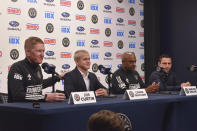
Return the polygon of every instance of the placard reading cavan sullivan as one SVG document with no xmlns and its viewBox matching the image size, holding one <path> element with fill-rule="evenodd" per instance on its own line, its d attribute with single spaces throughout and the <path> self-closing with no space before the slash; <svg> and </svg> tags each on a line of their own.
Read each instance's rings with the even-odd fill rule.
<svg viewBox="0 0 197 131">
<path fill-rule="evenodd" d="M 92 103 L 96 103 L 96 100 L 95 95 L 93 91 L 87 91 L 83 92 L 72 92 L 69 99 L 68 104 L 81 104 Z"/>
</svg>

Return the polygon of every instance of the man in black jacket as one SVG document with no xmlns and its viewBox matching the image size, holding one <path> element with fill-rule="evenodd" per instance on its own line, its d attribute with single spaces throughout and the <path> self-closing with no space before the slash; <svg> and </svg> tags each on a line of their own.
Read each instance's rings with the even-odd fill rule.
<svg viewBox="0 0 197 131">
<path fill-rule="evenodd" d="M 58 81 L 59 77 L 56 77 L 54 81 L 50 78 L 43 80 L 43 77 L 41 69 L 39 65 L 40 64 L 42 63 L 44 55 L 45 47 L 44 48 L 44 43 L 40 38 L 36 37 L 29 37 L 25 42 L 25 47 L 24 45 L 26 57 L 25 59 L 15 63 L 11 66 L 8 76 L 8 102 L 14 102 L 35 101 L 62 101 L 65 99 L 65 95 L 61 93 L 51 93 L 44 95 L 42 95 L 42 89 L 52 85 L 53 84 Z"/>
<path fill-rule="evenodd" d="M 70 72 L 66 73 L 66 74 L 64 77 L 64 89 L 66 96 L 70 96 L 71 91 L 72 92 L 85 91 L 95 91 L 96 96 L 104 96 L 108 95 L 107 89 L 99 82 L 95 74 L 88 71 L 88 70 L 90 67 L 91 61 L 90 63 L 90 58 L 89 53 L 85 50 L 79 50 L 75 52 L 74 56 L 74 60 L 76 64 L 76 68 Z"/>
</svg>

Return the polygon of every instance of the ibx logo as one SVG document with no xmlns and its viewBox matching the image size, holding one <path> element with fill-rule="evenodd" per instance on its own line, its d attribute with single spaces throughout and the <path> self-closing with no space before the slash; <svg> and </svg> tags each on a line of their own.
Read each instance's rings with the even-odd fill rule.
<svg viewBox="0 0 197 131">
<path fill-rule="evenodd" d="M 61 26 L 61 32 L 64 33 L 70 33 L 70 26 Z"/>
<path fill-rule="evenodd" d="M 111 24 L 112 22 L 112 18 L 104 17 L 104 23 L 107 24 Z"/>
<path fill-rule="evenodd" d="M 8 7 L 7 12 L 8 10 L 8 14 L 12 14 L 19 15 L 21 14 L 21 9 L 17 8 Z"/>
<path fill-rule="evenodd" d="M 55 53 L 52 51 L 46 51 L 45 53 L 46 57 L 43 58 L 46 60 L 52 60 L 53 58 L 53 60 L 57 58 L 53 57 Z"/>
<path fill-rule="evenodd" d="M 27 23 L 26 25 L 26 29 L 31 30 L 39 30 L 39 24 L 35 24 Z"/>
<path fill-rule="evenodd" d="M 117 22 L 116 25 L 120 26 L 124 26 L 123 21 L 124 23 L 124 19 L 122 18 L 117 18 Z"/>
<path fill-rule="evenodd" d="M 14 36 L 9 36 L 9 44 L 19 44 L 20 42 L 20 37 Z"/>
<path fill-rule="evenodd" d="M 98 11 L 98 4 L 91 4 L 90 7 L 91 11 L 92 10 Z"/>
<path fill-rule="evenodd" d="M 61 52 L 60 55 L 61 58 L 72 58 L 72 56 L 71 52 Z"/>
<path fill-rule="evenodd" d="M 90 34 L 99 34 L 100 32 L 100 30 L 99 29 L 91 28 L 90 29 Z"/>
<path fill-rule="evenodd" d="M 90 47 L 93 48 L 100 48 L 100 47 L 99 44 L 98 46 L 99 42 L 98 40 L 92 40 L 91 43 Z"/>
<path fill-rule="evenodd" d="M 82 21 L 86 21 L 86 16 L 84 15 L 77 15 L 75 16 L 76 20 Z"/>
<path fill-rule="evenodd" d="M 136 21 L 134 20 L 128 20 L 128 25 L 136 26 Z"/>
<path fill-rule="evenodd" d="M 124 30 L 117 30 L 117 36 L 122 37 L 124 36 Z"/>
<path fill-rule="evenodd" d="M 45 18 L 50 19 L 54 19 L 54 12 L 46 11 L 45 12 Z"/>
<path fill-rule="evenodd" d="M 62 6 L 71 7 L 71 1 L 65 0 L 60 0 L 60 5 Z"/>
<path fill-rule="evenodd" d="M 107 47 L 112 47 L 113 45 L 113 43 L 109 41 L 104 41 L 104 46 Z"/>
<path fill-rule="evenodd" d="M 144 60 L 144 54 L 141 54 L 140 57 L 140 59 Z"/>
<path fill-rule="evenodd" d="M 86 33 L 84 33 L 85 28 L 81 26 L 78 26 L 77 29 L 78 32 L 75 33 L 78 35 L 86 35 Z"/>
<path fill-rule="evenodd" d="M 122 55 L 121 53 L 117 53 L 116 55 L 116 59 L 121 59 Z"/>
<path fill-rule="evenodd" d="M 116 12 L 119 13 L 124 13 L 125 11 L 125 9 L 124 8 L 116 7 Z"/>
<path fill-rule="evenodd" d="M 140 16 L 144 16 L 144 11 L 142 10 L 140 10 Z"/>
<path fill-rule="evenodd" d="M 15 21 L 10 21 L 9 24 L 11 27 L 12 28 L 8 27 L 8 31 L 9 30 L 21 31 L 21 28 L 18 28 L 19 24 L 20 26 L 19 22 Z"/>
<path fill-rule="evenodd" d="M 136 46 L 135 42 L 129 42 L 129 48 L 135 48 L 135 44 Z"/>
<path fill-rule="evenodd" d="M 37 3 L 37 0 L 27 0 L 28 3 Z"/>
<path fill-rule="evenodd" d="M 93 52 L 91 54 L 91 59 L 99 59 L 99 53 Z"/>
<path fill-rule="evenodd" d="M 129 33 L 128 38 L 136 38 L 135 33 L 135 31 L 134 30 L 130 30 Z"/>
<path fill-rule="evenodd" d="M 44 44 L 49 45 L 56 45 L 56 39 L 46 38 L 44 40 Z"/>
<path fill-rule="evenodd" d="M 111 6 L 109 5 L 104 5 L 104 9 L 103 12 L 108 13 L 112 13 L 111 8 Z"/>
<path fill-rule="evenodd" d="M 77 40 L 77 46 L 80 47 L 85 47 L 85 40 Z"/>
<path fill-rule="evenodd" d="M 43 4 L 47 6 L 55 6 L 55 4 L 53 4 L 54 0 L 44 0 L 47 2 Z"/>
<path fill-rule="evenodd" d="M 135 0 L 129 0 L 128 2 L 132 4 L 135 4 Z"/>
<path fill-rule="evenodd" d="M 69 19 L 70 15 L 68 12 L 62 12 L 61 15 L 63 18 L 60 18 L 60 20 L 65 21 L 71 21 L 70 17 Z"/>
<path fill-rule="evenodd" d="M 103 55 L 105 55 L 104 60 L 114 60 L 111 58 L 112 54 L 111 52 L 107 52 Z"/>
</svg>

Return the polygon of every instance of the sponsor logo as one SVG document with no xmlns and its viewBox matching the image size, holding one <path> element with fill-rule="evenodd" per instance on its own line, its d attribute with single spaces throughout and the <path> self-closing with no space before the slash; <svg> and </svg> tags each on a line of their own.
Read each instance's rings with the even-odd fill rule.
<svg viewBox="0 0 197 131">
<path fill-rule="evenodd" d="M 45 37 L 44 42 L 45 44 L 50 45 L 56 45 L 56 39 L 46 38 Z"/>
<path fill-rule="evenodd" d="M 69 69 L 70 67 L 70 65 L 68 64 L 64 64 L 63 66 L 62 64 L 62 69 Z"/>
<path fill-rule="evenodd" d="M 70 33 L 70 26 L 61 26 L 61 32 L 64 33 Z"/>
<path fill-rule="evenodd" d="M 65 0 L 60 0 L 60 5 L 62 6 L 71 7 L 71 1 Z"/>
<path fill-rule="evenodd" d="M 53 57 L 55 53 L 52 51 L 47 51 L 45 52 L 46 56 L 46 57 L 43 58 L 46 60 L 53 60 L 57 58 Z"/>
<path fill-rule="evenodd" d="M 39 30 L 39 24 L 35 24 L 27 23 L 26 25 L 26 29 L 31 30 Z"/>
<path fill-rule="evenodd" d="M 99 29 L 91 28 L 90 29 L 90 34 L 99 34 L 100 32 L 100 30 Z"/>
<path fill-rule="evenodd" d="M 49 22 L 46 26 L 46 30 L 48 33 L 52 33 L 54 30 L 54 26 L 50 23 Z"/>
<path fill-rule="evenodd" d="M 12 49 L 10 52 L 10 57 L 14 60 L 18 59 L 19 55 L 19 53 L 17 49 Z"/>
<path fill-rule="evenodd" d="M 120 3 L 122 3 L 124 1 L 122 0 L 116 0 Z"/>
<path fill-rule="evenodd" d="M 92 23 L 96 24 L 98 22 L 98 18 L 97 15 L 92 15 L 91 19 Z"/>
<path fill-rule="evenodd" d="M 37 16 L 37 12 L 35 8 L 30 8 L 28 12 L 30 18 L 35 18 Z"/>
<path fill-rule="evenodd" d="M 134 16 L 135 12 L 134 8 L 133 7 L 129 9 L 129 14 L 132 16 Z"/>
<path fill-rule="evenodd" d="M 142 10 L 140 10 L 140 16 L 144 16 L 144 11 Z"/>
<path fill-rule="evenodd" d="M 124 31 L 122 30 L 118 30 L 117 32 L 117 36 L 122 37 L 124 36 Z"/>
<path fill-rule="evenodd" d="M 104 5 L 104 9 L 103 12 L 108 13 L 112 13 L 111 8 L 111 6 L 109 5 Z"/>
<path fill-rule="evenodd" d="M 78 35 L 86 35 L 86 33 L 84 33 L 85 28 L 81 26 L 78 26 L 77 29 L 78 32 L 75 33 Z"/>
<path fill-rule="evenodd" d="M 132 4 L 135 4 L 135 0 L 129 0 L 128 2 Z"/>
<path fill-rule="evenodd" d="M 140 45 L 139 49 L 140 47 L 140 49 L 144 49 L 144 42 L 141 42 Z"/>
<path fill-rule="evenodd" d="M 37 0 L 27 0 L 28 3 L 37 3 Z"/>
<path fill-rule="evenodd" d="M 116 55 L 116 59 L 121 59 L 122 54 L 121 53 L 117 53 Z"/>
<path fill-rule="evenodd" d="M 72 58 L 72 54 L 69 52 L 61 52 L 60 55 L 61 58 Z"/>
<path fill-rule="evenodd" d="M 118 43 L 118 48 L 121 49 L 124 47 L 124 44 L 122 40 L 119 40 Z"/>
<path fill-rule="evenodd" d="M 134 20 L 128 20 L 128 25 L 136 26 L 136 21 Z"/>
<path fill-rule="evenodd" d="M 140 32 L 139 35 L 140 37 L 144 37 L 144 32 Z"/>
<path fill-rule="evenodd" d="M 83 10 L 84 9 L 84 5 L 83 0 L 82 2 L 81 0 L 77 2 L 77 6 L 79 10 Z"/>
<path fill-rule="evenodd" d="M 144 27 L 144 20 L 141 20 L 140 24 L 143 29 Z"/>
<path fill-rule="evenodd" d="M 50 19 L 54 19 L 54 12 L 46 11 L 45 12 L 45 18 Z"/>
<path fill-rule="evenodd" d="M 8 10 L 8 14 L 12 14 L 19 15 L 21 14 L 21 9 L 17 8 L 8 7 L 7 12 Z"/>
<path fill-rule="evenodd" d="M 144 0 L 140 0 L 139 6 L 140 5 L 142 5 L 143 7 L 144 3 Z"/>
<path fill-rule="evenodd" d="M 16 28 L 20 25 L 19 22 L 15 21 L 10 21 L 9 24 L 11 27 L 12 28 L 8 27 L 8 30 L 12 30 L 21 31 L 21 28 Z"/>
<path fill-rule="evenodd" d="M 119 18 L 117 18 L 117 22 L 116 25 L 120 26 L 124 26 L 126 24 L 123 24 L 124 20 L 125 19 Z"/>
<path fill-rule="evenodd" d="M 144 54 L 141 54 L 140 57 L 140 59 L 144 60 Z"/>
<path fill-rule="evenodd" d="M 118 64 L 117 67 L 119 70 L 121 68 L 122 64 Z"/>
<path fill-rule="evenodd" d="M 136 46 L 135 42 L 129 42 L 129 48 L 135 48 L 135 44 Z"/>
<path fill-rule="evenodd" d="M 107 57 L 111 57 L 112 55 L 112 53 L 110 52 L 106 52 L 105 55 Z"/>
<path fill-rule="evenodd" d="M 60 18 L 60 20 L 65 21 L 71 21 L 70 17 L 69 19 L 70 15 L 70 14 L 66 12 L 62 12 L 61 15 L 63 18 Z"/>
<path fill-rule="evenodd" d="M 141 70 L 144 71 L 145 71 L 145 66 L 143 62 L 141 65 Z"/>
<path fill-rule="evenodd" d="M 82 21 L 86 21 L 86 16 L 84 15 L 76 15 L 75 19 L 76 17 L 76 20 Z"/>
<path fill-rule="evenodd" d="M 100 47 L 99 44 L 98 46 L 99 42 L 98 40 L 92 40 L 91 43 L 90 47 L 93 48 L 100 48 Z"/>
<path fill-rule="evenodd" d="M 122 120 L 123 120 L 125 124 L 124 127 L 125 131 L 132 131 L 132 127 L 131 122 L 129 118 L 129 116 L 128 118 L 125 114 L 121 113 L 117 113 L 117 115 L 119 115 Z"/>
<path fill-rule="evenodd" d="M 81 47 L 85 47 L 85 40 L 77 40 L 77 46 Z"/>
<path fill-rule="evenodd" d="M 124 8 L 116 7 L 116 12 L 119 13 L 124 13 L 125 11 L 125 9 Z"/>
<path fill-rule="evenodd" d="M 54 0 L 44 0 L 47 2 L 43 4 L 47 6 L 55 6 L 55 4 L 53 4 Z"/>
<path fill-rule="evenodd" d="M 104 23 L 107 24 L 111 24 L 112 23 L 112 19 L 107 17 L 104 17 Z"/>
<path fill-rule="evenodd" d="M 130 30 L 129 33 L 128 39 L 129 38 L 136 38 L 135 33 L 135 31 L 134 30 Z"/>
<path fill-rule="evenodd" d="M 93 72 L 97 72 L 98 70 L 98 66 L 95 62 L 92 66 L 92 70 Z"/>
<path fill-rule="evenodd" d="M 0 52 L 0 56 L 1 58 L 3 54 L 1 50 Z"/>
<path fill-rule="evenodd" d="M 64 37 L 62 41 L 62 45 L 65 47 L 68 47 L 70 44 L 70 40 L 66 37 Z"/>
<path fill-rule="evenodd" d="M 98 11 L 98 5 L 96 4 L 91 4 L 90 7 L 91 11 L 92 10 Z"/>
<path fill-rule="evenodd" d="M 91 55 L 91 59 L 99 59 L 99 53 L 93 53 L 92 51 Z"/>
<path fill-rule="evenodd" d="M 113 43 L 109 41 L 104 41 L 104 46 L 107 47 L 112 47 L 113 45 Z"/>
<path fill-rule="evenodd" d="M 108 38 L 111 34 L 111 29 L 110 28 L 106 28 L 105 30 L 105 34 Z"/>
<path fill-rule="evenodd" d="M 14 36 L 9 36 L 9 44 L 19 44 L 20 42 L 20 37 Z"/>
</svg>

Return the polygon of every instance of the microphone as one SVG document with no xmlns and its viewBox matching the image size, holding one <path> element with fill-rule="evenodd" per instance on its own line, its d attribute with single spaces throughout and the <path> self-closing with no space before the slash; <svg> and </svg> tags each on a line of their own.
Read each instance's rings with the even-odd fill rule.
<svg viewBox="0 0 197 131">
<path fill-rule="evenodd" d="M 44 63 L 43 62 L 42 67 L 47 74 L 54 74 L 52 73 L 59 75 L 56 71 L 55 73 L 55 70 L 56 66 L 52 64 Z"/>
<path fill-rule="evenodd" d="M 190 66 L 186 68 L 188 69 L 188 70 L 192 72 L 196 72 L 197 70 L 197 66 L 193 65 Z"/>
<path fill-rule="evenodd" d="M 105 75 L 108 74 L 112 74 L 112 71 L 111 73 L 110 68 L 106 68 L 102 65 L 99 65 L 98 68 L 100 70 L 100 74 L 101 73 Z"/>
</svg>

